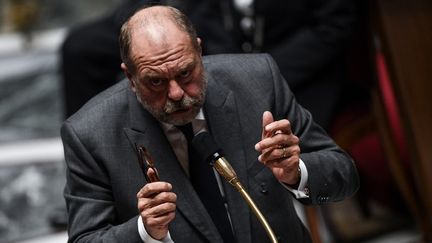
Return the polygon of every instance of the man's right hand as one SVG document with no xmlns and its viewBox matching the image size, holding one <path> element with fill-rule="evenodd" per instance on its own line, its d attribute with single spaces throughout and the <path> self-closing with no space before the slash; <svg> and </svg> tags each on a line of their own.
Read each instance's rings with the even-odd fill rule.
<svg viewBox="0 0 432 243">
<path fill-rule="evenodd" d="M 161 240 L 167 235 L 169 223 L 175 218 L 176 202 L 177 195 L 172 192 L 172 185 L 166 182 L 157 181 L 159 182 L 148 183 L 137 193 L 138 203 L 138 209 L 142 218 L 144 226 L 148 234 L 153 238 L 157 240 Z"/>
</svg>

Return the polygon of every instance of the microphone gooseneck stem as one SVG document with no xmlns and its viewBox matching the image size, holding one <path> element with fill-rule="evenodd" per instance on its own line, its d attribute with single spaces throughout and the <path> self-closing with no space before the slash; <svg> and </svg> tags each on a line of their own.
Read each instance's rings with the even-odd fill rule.
<svg viewBox="0 0 432 243">
<path fill-rule="evenodd" d="M 224 157 L 220 157 L 214 161 L 214 165 L 213 165 L 217 172 L 222 176 L 233 186 L 238 190 L 249 206 L 257 217 L 260 222 L 263 226 L 272 242 L 277 243 L 277 239 L 273 231 L 265 218 L 250 196 L 245 190 L 238 179 L 236 174 L 234 170 L 228 162 Z"/>
</svg>

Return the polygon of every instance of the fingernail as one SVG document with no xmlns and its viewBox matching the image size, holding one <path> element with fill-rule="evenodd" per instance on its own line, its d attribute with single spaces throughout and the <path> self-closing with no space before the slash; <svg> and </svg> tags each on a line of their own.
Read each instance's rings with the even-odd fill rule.
<svg viewBox="0 0 432 243">
<path fill-rule="evenodd" d="M 256 144 L 254 147 L 256 151 L 259 151 L 259 144 Z"/>
</svg>

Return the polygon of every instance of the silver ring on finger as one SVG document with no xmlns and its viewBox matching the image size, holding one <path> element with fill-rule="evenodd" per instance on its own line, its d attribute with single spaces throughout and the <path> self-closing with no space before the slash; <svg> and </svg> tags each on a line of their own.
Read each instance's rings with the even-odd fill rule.
<svg viewBox="0 0 432 243">
<path fill-rule="evenodd" d="M 282 154 L 281 158 L 287 158 L 288 157 L 287 153 L 288 153 L 287 147 L 283 147 L 282 150 Z"/>
</svg>

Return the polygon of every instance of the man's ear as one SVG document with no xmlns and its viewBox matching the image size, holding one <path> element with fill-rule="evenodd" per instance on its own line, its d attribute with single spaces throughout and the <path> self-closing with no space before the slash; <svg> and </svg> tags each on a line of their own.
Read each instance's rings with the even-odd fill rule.
<svg viewBox="0 0 432 243">
<path fill-rule="evenodd" d="M 129 71 L 125 63 L 121 63 L 121 68 L 123 71 L 125 75 L 128 79 L 132 90 L 134 92 L 136 92 L 136 87 L 135 83 L 132 78 L 132 74 Z"/>
</svg>

